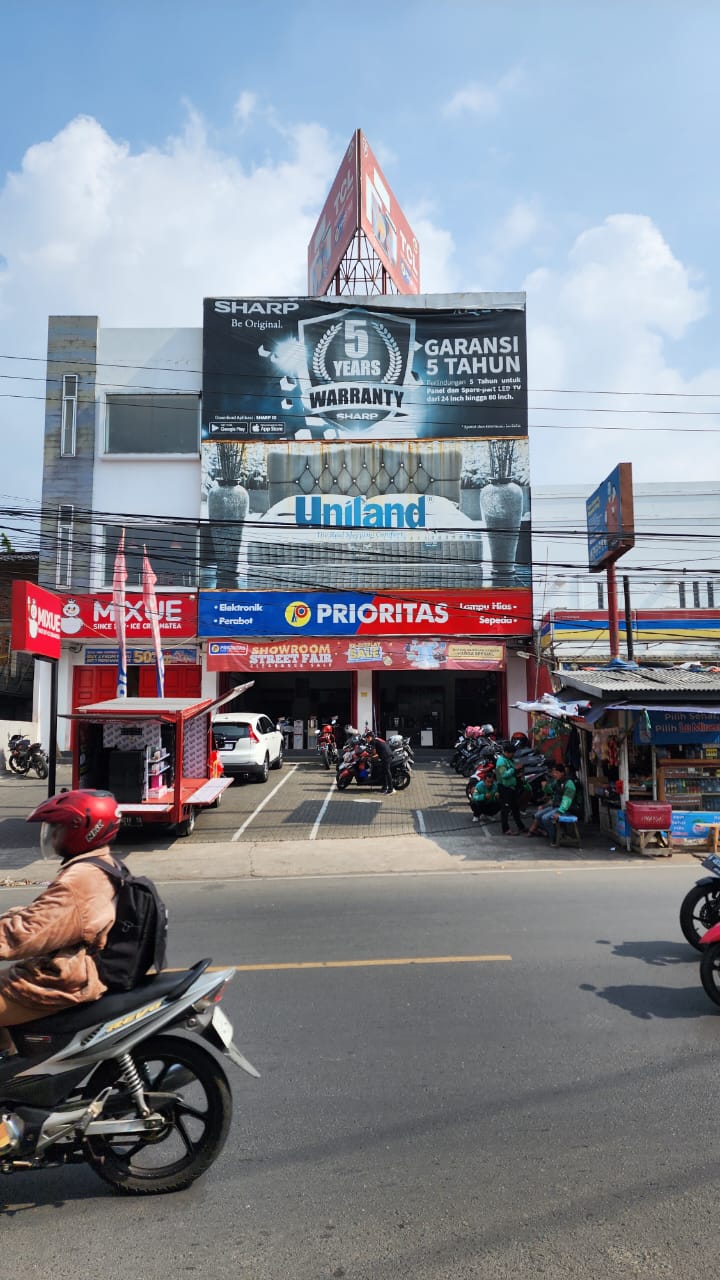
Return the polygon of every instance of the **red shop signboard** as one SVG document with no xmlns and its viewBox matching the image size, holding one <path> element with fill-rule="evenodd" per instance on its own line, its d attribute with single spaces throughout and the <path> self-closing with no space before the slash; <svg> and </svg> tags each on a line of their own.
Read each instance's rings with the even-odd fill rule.
<svg viewBox="0 0 720 1280">
<path fill-rule="evenodd" d="M 61 598 L 31 582 L 19 580 L 12 583 L 12 613 L 11 646 L 14 652 L 24 652 L 45 658 L 59 659 L 61 650 Z"/>
<path fill-rule="evenodd" d="M 104 593 L 68 596 L 62 598 L 61 634 L 63 639 L 116 639 L 116 633 L 112 593 Z M 178 593 L 157 591 L 160 634 L 162 638 L 182 639 L 195 637 L 197 633 L 197 595 L 193 593 Z M 151 626 L 144 607 L 142 592 L 127 591 L 125 605 L 126 635 L 128 642 L 152 638 Z"/>
</svg>

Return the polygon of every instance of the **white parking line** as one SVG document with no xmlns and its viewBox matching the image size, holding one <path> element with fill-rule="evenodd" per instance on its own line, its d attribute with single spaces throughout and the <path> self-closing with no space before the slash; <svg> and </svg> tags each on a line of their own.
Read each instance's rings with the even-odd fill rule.
<svg viewBox="0 0 720 1280">
<path fill-rule="evenodd" d="M 419 833 L 422 835 L 426 835 L 426 827 L 424 817 L 422 811 L 418 809 L 416 813 Z"/>
<path fill-rule="evenodd" d="M 276 787 L 266 796 L 235 832 L 231 838 L 232 841 L 237 841 L 241 836 L 256 816 L 258 815 L 298 768 L 300 766 L 296 763 L 283 777 Z"/>
<path fill-rule="evenodd" d="M 324 800 L 316 820 L 309 835 L 309 839 L 314 841 L 317 837 L 317 833 L 333 793 L 336 789 L 336 784 L 334 780 Z"/>
</svg>

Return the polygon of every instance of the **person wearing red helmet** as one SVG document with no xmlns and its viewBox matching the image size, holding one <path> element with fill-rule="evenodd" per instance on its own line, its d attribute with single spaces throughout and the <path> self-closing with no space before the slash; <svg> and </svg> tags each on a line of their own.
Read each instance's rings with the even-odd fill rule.
<svg viewBox="0 0 720 1280">
<path fill-rule="evenodd" d="M 43 856 L 58 857 L 62 867 L 50 885 L 27 907 L 11 909 L 0 916 L 0 961 L 12 961 L 12 968 L 0 972 L 0 1056 L 15 1049 L 6 1029 L 97 998 L 108 990 L 100 979 L 92 953 L 103 949 L 115 919 L 116 888 L 109 875 L 87 861 L 88 856 L 114 864 L 109 847 L 119 832 L 121 816 L 114 796 L 104 791 L 79 790 L 63 792 L 41 803 L 26 820 L 41 823 L 40 841 Z"/>
</svg>

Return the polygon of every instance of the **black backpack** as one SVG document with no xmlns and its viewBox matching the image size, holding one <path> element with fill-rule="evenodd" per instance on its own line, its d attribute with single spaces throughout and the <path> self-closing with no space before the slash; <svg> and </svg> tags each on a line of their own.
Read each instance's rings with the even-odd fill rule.
<svg viewBox="0 0 720 1280">
<path fill-rule="evenodd" d="M 159 973 L 165 966 L 168 928 L 168 912 L 153 882 L 145 877 L 133 875 L 123 862 L 116 860 L 110 865 L 97 857 L 84 860 L 98 867 L 118 883 L 115 921 L 108 935 L 105 947 L 92 953 L 102 982 L 111 990 L 130 991 L 141 981 L 152 967 Z"/>
</svg>

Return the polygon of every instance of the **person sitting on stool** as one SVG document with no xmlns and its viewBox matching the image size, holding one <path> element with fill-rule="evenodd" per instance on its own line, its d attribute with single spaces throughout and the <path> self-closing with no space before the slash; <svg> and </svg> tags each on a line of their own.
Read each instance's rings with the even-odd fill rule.
<svg viewBox="0 0 720 1280">
<path fill-rule="evenodd" d="M 556 807 L 542 812 L 539 819 L 542 830 L 552 842 L 554 838 L 556 825 L 559 816 L 571 813 L 576 799 L 577 788 L 575 782 L 568 775 L 565 765 L 559 763 L 553 766 L 552 773 L 560 788 L 560 796 Z"/>
</svg>

